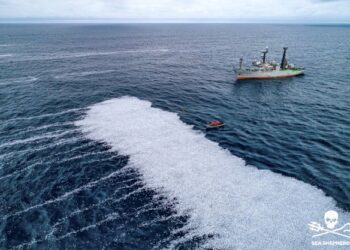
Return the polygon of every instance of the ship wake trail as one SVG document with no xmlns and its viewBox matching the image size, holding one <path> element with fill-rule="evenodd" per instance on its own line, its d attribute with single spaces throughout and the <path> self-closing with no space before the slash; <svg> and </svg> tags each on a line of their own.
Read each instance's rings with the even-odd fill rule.
<svg viewBox="0 0 350 250">
<path fill-rule="evenodd" d="M 74 138 L 62 139 L 58 140 L 51 144 L 38 147 L 35 148 L 35 147 L 29 149 L 21 150 L 16 150 L 18 151 L 2 154 L 0 154 L 0 160 L 3 160 L 8 158 L 15 157 L 19 154 L 34 153 L 36 153 L 42 151 L 51 149 L 57 147 L 70 144 L 74 144 L 83 142 L 83 140 L 81 140 L 85 138 L 77 137 L 72 137 Z"/>
<path fill-rule="evenodd" d="M 21 249 L 25 246 L 29 246 L 40 243 L 45 241 L 52 240 L 62 239 L 66 237 L 60 236 L 56 237 L 54 234 L 57 230 L 57 229 L 71 218 L 78 215 L 93 209 L 99 208 L 102 205 L 108 202 L 117 203 L 127 199 L 132 196 L 145 190 L 144 189 L 141 185 L 142 183 L 135 178 L 135 176 L 125 181 L 121 181 L 114 184 L 121 184 L 133 181 L 136 183 L 122 187 L 116 189 L 112 195 L 104 200 L 83 208 L 82 209 L 78 209 L 72 212 L 68 215 L 59 219 L 53 226 L 52 224 L 51 230 L 47 234 L 43 235 L 39 238 L 34 238 L 30 241 L 19 245 L 13 248 L 15 249 L 17 248 Z M 115 197 L 116 194 L 121 191 L 127 189 L 131 189 L 136 186 L 141 186 L 133 191 L 130 192 L 117 199 Z M 73 234 L 70 232 L 64 236 L 69 236 Z M 153 205 L 151 202 L 144 207 L 148 206 Z M 140 213 L 147 210 L 139 210 Z M 83 228 L 91 228 L 89 224 L 89 226 Z M 134 176 L 134 173 L 129 174 Z M 77 233 L 82 231 L 78 230 Z"/>
<path fill-rule="evenodd" d="M 16 78 L 4 79 L 0 80 L 0 85 L 9 85 L 14 84 L 31 83 L 36 81 L 39 79 L 36 77 L 33 76 L 29 77 L 22 77 Z"/>
<path fill-rule="evenodd" d="M 130 169 L 129 167 L 125 167 L 123 168 L 115 171 L 106 176 L 100 178 L 100 179 L 93 181 L 90 182 L 75 189 L 65 193 L 62 195 L 56 198 L 48 200 L 42 203 L 35 205 L 29 207 L 11 214 L 5 215 L 1 220 L 5 220 L 11 217 L 20 215 L 28 212 L 38 208 L 46 206 L 51 204 L 60 202 L 65 200 L 68 198 L 85 190 L 90 189 L 94 187 L 102 182 L 106 181 L 112 178 L 114 178 L 122 174 L 124 174 L 131 170 Z"/>
<path fill-rule="evenodd" d="M 58 161 L 56 160 L 47 161 L 43 162 L 39 162 L 29 165 L 28 166 L 21 169 L 16 170 L 11 173 L 1 176 L 0 177 L 0 181 L 4 180 L 5 179 L 10 178 L 17 175 L 35 168 L 45 165 L 49 165 L 49 167 L 45 168 L 43 171 L 45 172 L 50 169 L 53 165 L 58 165 L 67 162 L 71 161 L 84 159 L 85 157 L 96 156 L 110 153 L 107 151 L 101 151 L 103 152 L 89 153 L 73 157 Z M 102 159 L 97 159 L 90 161 L 84 162 L 90 164 L 96 162 L 100 162 L 104 160 L 110 160 L 116 157 L 114 156 L 111 157 Z M 76 147 L 79 148 L 77 149 L 86 147 L 86 145 L 82 145 L 84 146 Z M 63 154 L 61 153 L 56 155 L 64 155 L 64 151 Z"/>
<path fill-rule="evenodd" d="M 73 129 L 71 130 L 67 130 L 63 132 L 62 131 L 54 132 L 50 132 L 45 134 L 24 139 L 20 139 L 13 141 L 8 142 L 1 144 L 0 143 L 0 148 L 7 147 L 19 144 L 27 144 L 29 143 L 43 140 L 48 139 L 58 138 L 63 137 L 66 135 L 76 132 L 77 131 Z"/>
<path fill-rule="evenodd" d="M 114 72 L 116 70 L 101 70 L 99 71 L 89 71 L 81 72 L 69 73 L 56 76 L 54 77 L 57 79 L 73 78 L 76 77 L 83 77 L 87 76 L 96 75 L 105 74 Z"/>
<path fill-rule="evenodd" d="M 36 61 L 55 60 L 63 59 L 78 58 L 88 57 L 105 56 L 117 55 L 130 54 L 137 54 L 142 53 L 140 54 L 155 53 L 165 53 L 169 52 L 169 50 L 165 48 L 151 49 L 150 47 L 149 49 L 145 48 L 147 49 L 128 50 L 106 51 L 97 52 L 93 51 L 87 52 L 74 53 L 66 54 L 62 53 L 54 54 L 47 54 L 39 55 L 34 57 L 32 56 L 14 60 L 17 61 Z"/>
<path fill-rule="evenodd" d="M 14 247 L 11 249 L 22 249 L 29 246 L 40 243 L 46 240 L 59 241 L 63 239 L 74 235 L 80 233 L 96 228 L 108 222 L 111 222 L 115 220 L 120 217 L 118 213 L 110 213 L 103 219 L 95 223 L 78 229 L 73 231 L 71 231 L 57 238 L 53 238 L 51 239 L 48 237 L 52 236 L 50 235 L 49 234 L 47 239 L 43 240 L 34 240 L 34 238 L 31 242 L 25 243 L 22 244 Z M 118 229 L 122 228 L 122 226 L 118 228 Z"/>
<path fill-rule="evenodd" d="M 73 212 L 69 216 L 65 217 L 59 222 L 53 225 L 51 231 L 47 234 L 43 235 L 39 240 L 34 238 L 30 241 L 16 246 L 11 249 L 22 249 L 25 247 L 30 246 L 47 241 L 58 241 L 71 236 L 97 227 L 105 223 L 105 222 L 112 221 L 118 218 L 134 216 L 132 217 L 138 217 L 143 214 L 149 211 L 156 210 L 160 210 L 161 202 L 155 200 L 155 203 L 159 206 L 154 208 L 154 203 L 149 203 L 138 208 L 138 211 L 135 215 L 134 212 L 129 213 L 121 214 L 116 213 L 116 212 L 108 214 L 105 218 L 93 224 L 91 224 L 58 236 L 54 235 L 58 226 L 62 224 L 65 220 L 78 214 L 89 210 L 95 207 L 100 205 L 101 203 L 96 204 L 84 209 Z M 131 196 L 144 190 L 142 187 L 141 187 L 125 195 L 118 199 L 109 198 L 108 200 L 112 200 L 113 204 L 127 199 Z M 124 227 L 124 225 L 117 227 L 118 230 Z M 153 222 L 160 221 L 157 220 Z M 117 240 L 118 238 L 114 239 Z"/>
<path fill-rule="evenodd" d="M 311 235 L 308 231 L 307 225 L 313 218 L 317 218 L 329 209 L 336 209 L 340 212 L 342 217 L 348 219 L 349 215 L 336 208 L 333 199 L 326 197 L 322 191 L 306 183 L 265 170 L 259 170 L 252 166 L 247 166 L 244 160 L 233 155 L 228 151 L 222 148 L 216 143 L 209 140 L 202 134 L 180 120 L 177 114 L 151 107 L 151 103 L 131 97 L 124 97 L 110 100 L 91 106 L 84 118 L 76 122 L 89 139 L 105 142 L 109 144 L 115 152 L 129 156 L 129 165 L 136 169 L 141 175 L 146 188 L 150 188 L 165 196 L 170 200 L 175 200 L 174 208 L 178 215 L 188 217 L 188 227 L 191 229 L 182 241 L 191 240 L 190 237 L 214 235 L 208 239 L 203 247 L 219 249 L 311 249 Z M 171 246 L 181 245 L 182 239 L 174 239 Z M 157 120 L 157 126 L 153 125 Z"/>
<path fill-rule="evenodd" d="M 17 136 L 25 134 L 31 132 L 35 132 L 47 129 L 54 128 L 58 127 L 58 128 L 67 126 L 72 125 L 72 122 L 57 122 L 59 123 L 54 123 L 41 126 L 38 127 L 30 126 L 24 129 L 20 129 L 12 131 L 12 135 L 13 134 Z M 8 137 L 2 137 L 4 138 L 8 138 L 12 136 L 6 136 Z M 5 132 L 2 133 L 5 134 Z"/>
<path fill-rule="evenodd" d="M 79 111 L 83 111 L 82 109 L 78 108 L 73 108 L 75 109 L 71 109 L 55 113 L 49 113 L 35 116 L 25 117 L 14 118 L 4 121 L 4 124 L 21 121 L 27 120 L 38 119 L 49 117 L 54 117 L 67 114 L 70 113 L 78 113 Z"/>
</svg>

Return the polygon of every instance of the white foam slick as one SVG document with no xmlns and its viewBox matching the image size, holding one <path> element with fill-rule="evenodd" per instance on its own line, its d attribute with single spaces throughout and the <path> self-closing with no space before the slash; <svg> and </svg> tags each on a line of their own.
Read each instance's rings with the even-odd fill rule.
<svg viewBox="0 0 350 250">
<path fill-rule="evenodd" d="M 255 167 L 247 166 L 244 160 L 233 155 L 229 151 L 222 148 L 216 143 L 205 138 L 203 133 L 193 130 L 192 126 L 187 125 L 180 120 L 177 114 L 152 107 L 150 102 L 131 97 L 123 97 L 96 104 L 90 107 L 85 118 L 76 123 L 90 139 L 106 142 L 116 151 L 122 154 L 130 156 L 129 165 L 137 169 L 142 175 L 147 186 L 166 195 L 171 199 L 176 199 L 175 209 L 180 214 L 189 215 L 189 223 L 194 233 L 199 235 L 212 234 L 217 236 L 207 242 L 207 246 L 219 249 L 312 249 L 311 242 L 312 238 L 307 225 L 312 221 L 321 219 L 326 211 L 330 209 L 336 209 L 334 201 L 318 189 L 306 183 L 265 170 L 259 170 Z M 349 216 L 340 212 L 340 217 Z"/>
</svg>

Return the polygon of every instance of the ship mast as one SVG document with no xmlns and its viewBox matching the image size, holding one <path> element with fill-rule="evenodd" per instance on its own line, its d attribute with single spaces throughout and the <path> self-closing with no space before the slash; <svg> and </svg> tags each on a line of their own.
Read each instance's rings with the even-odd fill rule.
<svg viewBox="0 0 350 250">
<path fill-rule="evenodd" d="M 263 51 L 262 52 L 263 55 L 262 56 L 263 64 L 267 63 L 266 62 L 266 55 L 268 52 L 268 47 L 265 47 L 267 48 Z"/>
<path fill-rule="evenodd" d="M 286 65 L 287 67 L 286 56 L 286 52 L 288 48 L 289 47 L 283 47 L 283 54 L 281 63 L 280 67 L 281 69 L 285 69 Z"/>
</svg>

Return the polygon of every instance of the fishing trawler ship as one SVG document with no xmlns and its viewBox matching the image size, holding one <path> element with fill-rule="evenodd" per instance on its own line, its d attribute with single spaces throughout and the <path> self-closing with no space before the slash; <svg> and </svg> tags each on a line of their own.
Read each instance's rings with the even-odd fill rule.
<svg viewBox="0 0 350 250">
<path fill-rule="evenodd" d="M 255 67 L 251 68 L 243 68 L 243 58 L 240 58 L 239 68 L 235 70 L 236 74 L 236 80 L 257 79 L 266 79 L 281 78 L 285 78 L 292 77 L 304 74 L 304 68 L 300 68 L 296 67 L 292 64 L 289 64 L 286 57 L 287 47 L 283 47 L 283 54 L 282 59 L 280 65 L 273 61 L 268 62 L 266 56 L 268 52 L 268 47 L 262 53 L 261 60 L 253 61 L 252 65 Z"/>
</svg>

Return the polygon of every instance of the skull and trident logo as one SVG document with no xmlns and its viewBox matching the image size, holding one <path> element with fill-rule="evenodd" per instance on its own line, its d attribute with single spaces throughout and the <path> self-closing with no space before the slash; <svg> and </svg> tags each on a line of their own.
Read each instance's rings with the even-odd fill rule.
<svg viewBox="0 0 350 250">
<path fill-rule="evenodd" d="M 347 223 L 341 227 L 337 228 L 336 227 L 339 221 L 339 216 L 337 212 L 333 210 L 330 210 L 325 213 L 324 217 L 324 221 L 326 226 L 326 228 L 321 225 L 321 224 L 316 222 L 312 222 L 308 224 L 310 231 L 314 231 L 318 233 L 312 236 L 313 237 L 318 237 L 330 234 L 336 235 L 348 238 L 350 239 L 350 223 Z"/>
</svg>

